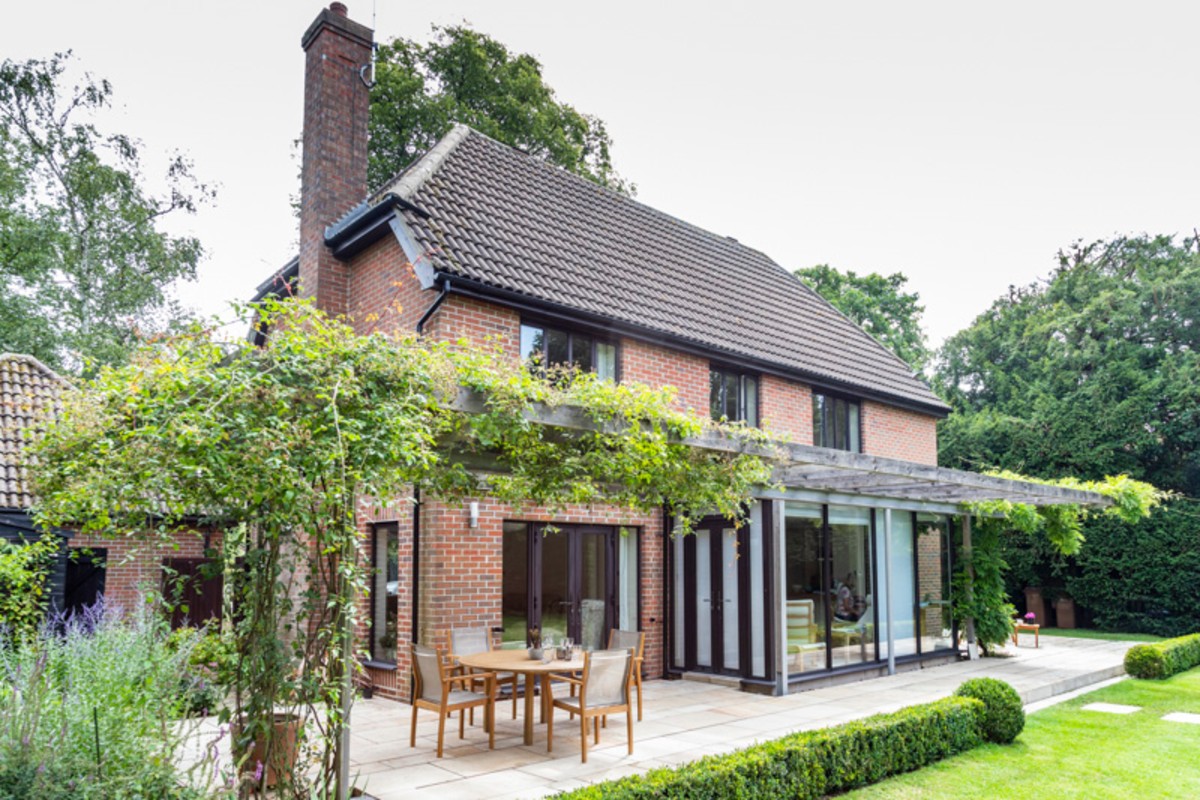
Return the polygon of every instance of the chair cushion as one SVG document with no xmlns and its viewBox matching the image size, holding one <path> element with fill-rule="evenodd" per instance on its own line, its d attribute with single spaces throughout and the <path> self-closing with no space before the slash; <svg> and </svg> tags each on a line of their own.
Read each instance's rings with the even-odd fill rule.
<svg viewBox="0 0 1200 800">
<path fill-rule="evenodd" d="M 553 699 L 556 706 L 563 707 L 578 712 L 580 698 L 577 696 L 566 696 L 568 697 L 557 698 Z"/>
<path fill-rule="evenodd" d="M 448 700 L 448 704 L 455 705 L 462 703 L 479 702 L 483 702 L 487 700 L 486 696 L 482 694 L 474 692 L 459 690 L 453 690 L 449 693 Z"/>
</svg>

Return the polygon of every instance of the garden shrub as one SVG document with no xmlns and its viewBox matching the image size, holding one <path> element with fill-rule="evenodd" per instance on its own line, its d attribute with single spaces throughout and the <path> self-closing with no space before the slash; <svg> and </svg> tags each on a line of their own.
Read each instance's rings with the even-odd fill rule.
<svg viewBox="0 0 1200 800">
<path fill-rule="evenodd" d="M 982 723 L 982 731 L 985 738 L 989 741 L 1001 744 L 1011 743 L 1022 732 L 1025 722 L 1025 716 L 1021 700 L 1015 689 L 1004 681 L 991 678 L 976 678 L 965 681 L 955 691 L 955 695 L 961 697 L 971 697 L 982 701 L 985 707 L 985 713 Z"/>
<path fill-rule="evenodd" d="M 1200 634 L 1193 634 L 1153 643 L 1135 645 L 1126 652 L 1125 667 L 1127 673 L 1135 678 L 1148 679 L 1163 679 L 1200 665 Z"/>
<path fill-rule="evenodd" d="M 876 782 L 888 776 L 913 770 L 981 744 L 984 703 L 973 698 L 953 697 L 821 730 L 800 732 L 725 755 L 706 757 L 677 768 L 656 769 L 648 773 L 592 785 L 553 796 L 559 800 L 631 800 L 638 798 L 705 800 L 709 798 L 734 797 L 744 800 L 772 800 L 783 797 L 808 800 Z"/>
<path fill-rule="evenodd" d="M 23 639 L 34 636 L 45 614 L 47 576 L 60 546 L 58 540 L 51 534 L 30 542 L 9 542 L 0 540 L 0 636 Z"/>
<path fill-rule="evenodd" d="M 185 788 L 194 782 L 176 766 L 178 752 L 190 729 L 175 719 L 190 699 L 179 690 L 189 648 L 168 649 L 164 623 L 148 613 L 128 621 L 99 604 L 85 612 L 49 620 L 31 640 L 0 642 L 0 799 L 83 800 L 118 798 L 160 798 L 176 800 L 203 796 L 199 788 Z"/>
<path fill-rule="evenodd" d="M 168 649 L 174 652 L 182 650 L 186 655 L 186 672 L 181 676 L 180 691 L 187 700 L 183 712 L 204 716 L 217 713 L 224 704 L 232 684 L 235 655 L 231 638 L 223 634 L 218 626 L 209 624 L 199 629 L 184 627 L 172 631 L 166 642 Z"/>
</svg>

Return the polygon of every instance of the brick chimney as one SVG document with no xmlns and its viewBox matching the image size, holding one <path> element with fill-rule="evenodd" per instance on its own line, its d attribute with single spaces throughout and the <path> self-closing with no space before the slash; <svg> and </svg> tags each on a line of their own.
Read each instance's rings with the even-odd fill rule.
<svg viewBox="0 0 1200 800">
<path fill-rule="evenodd" d="M 370 63 L 374 31 L 347 18 L 347 6 L 334 1 L 327 10 L 322 10 L 305 33 L 300 44 L 306 53 L 302 156 L 299 275 L 301 296 L 314 298 L 318 307 L 331 314 L 345 314 L 348 310 L 349 275 L 347 265 L 337 260 L 324 243 L 324 229 L 367 198 L 367 137 L 369 90 L 362 77 L 362 68 Z"/>
</svg>

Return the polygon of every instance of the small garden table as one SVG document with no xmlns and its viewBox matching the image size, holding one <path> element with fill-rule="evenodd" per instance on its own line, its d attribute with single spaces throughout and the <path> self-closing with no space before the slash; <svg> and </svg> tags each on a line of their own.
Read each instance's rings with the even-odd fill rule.
<svg viewBox="0 0 1200 800">
<path fill-rule="evenodd" d="M 1014 646 L 1018 646 L 1018 635 L 1020 631 L 1033 632 L 1035 636 L 1035 648 L 1040 647 L 1040 634 L 1039 636 L 1040 625 L 1036 623 L 1028 623 L 1019 621 L 1014 624 L 1014 628 L 1012 636 Z"/>
<path fill-rule="evenodd" d="M 568 673 L 582 669 L 582 661 L 551 660 L 547 663 L 529 658 L 526 650 L 494 650 L 456 657 L 457 661 L 467 667 L 496 672 L 510 672 L 525 675 L 524 730 L 524 745 L 533 744 L 534 688 L 536 679 L 540 676 L 543 699 L 549 695 L 551 673 Z"/>
</svg>

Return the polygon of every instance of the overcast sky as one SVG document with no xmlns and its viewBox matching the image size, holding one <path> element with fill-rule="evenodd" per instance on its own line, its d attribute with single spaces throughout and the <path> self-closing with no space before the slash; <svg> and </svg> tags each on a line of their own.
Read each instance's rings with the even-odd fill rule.
<svg viewBox="0 0 1200 800">
<path fill-rule="evenodd" d="M 615 167 L 638 185 L 640 201 L 760 249 L 790 270 L 819 263 L 860 272 L 904 272 L 925 303 L 925 326 L 934 344 L 967 325 L 1009 286 L 1047 276 L 1057 250 L 1073 241 L 1139 233 L 1187 233 L 1200 224 L 1200 102 L 1196 95 L 1200 4 L 1191 2 L 885 3 L 518 2 L 377 0 L 376 38 L 428 38 L 431 25 L 467 21 L 516 50 L 535 54 L 560 99 L 605 120 L 613 138 Z M 0 58 L 28 58 L 73 48 L 82 67 L 113 82 L 118 110 L 109 127 L 140 137 L 149 153 L 181 150 L 195 161 L 197 174 L 218 187 L 217 201 L 181 225 L 200 236 L 208 252 L 197 283 L 183 286 L 182 299 L 206 313 L 220 312 L 229 300 L 248 298 L 256 284 L 290 257 L 297 234 L 288 199 L 299 183 L 292 143 L 301 132 L 302 34 L 322 5 L 294 0 L 43 2 L 7 3 L 0 18 Z M 371 0 L 348 0 L 351 19 L 371 24 Z"/>
</svg>

